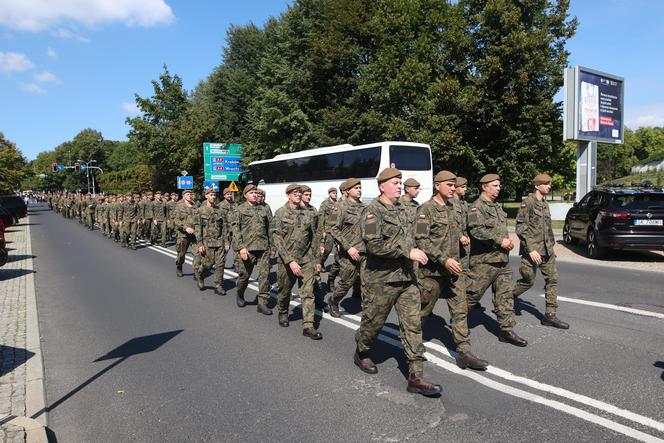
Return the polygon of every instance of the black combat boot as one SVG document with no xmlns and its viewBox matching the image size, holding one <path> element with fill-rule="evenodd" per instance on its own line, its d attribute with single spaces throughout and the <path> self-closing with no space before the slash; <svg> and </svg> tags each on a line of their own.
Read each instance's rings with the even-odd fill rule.
<svg viewBox="0 0 664 443">
<path fill-rule="evenodd" d="M 310 327 L 303 329 L 303 336 L 308 337 L 314 340 L 321 340 L 323 337 L 321 333 L 314 328 L 313 327 Z"/>
<path fill-rule="evenodd" d="M 409 374 L 407 389 L 408 392 L 421 394 L 425 396 L 436 396 L 440 395 L 442 391 L 442 387 L 438 384 L 434 384 L 425 379 L 422 372 L 414 372 Z"/>
<path fill-rule="evenodd" d="M 475 370 L 479 370 L 481 371 L 486 370 L 489 363 L 487 361 L 480 359 L 475 356 L 471 352 L 459 353 L 456 359 L 456 365 L 462 369 L 470 368 Z"/>
<path fill-rule="evenodd" d="M 550 326 L 561 329 L 567 329 L 569 328 L 569 324 L 558 319 L 555 314 L 545 314 L 541 321 L 541 324 L 545 326 Z"/>
<path fill-rule="evenodd" d="M 202 275 L 197 275 L 195 272 L 194 274 L 197 286 L 200 291 L 203 291 L 205 287 L 204 283 L 204 279 Z"/>
<path fill-rule="evenodd" d="M 180 266 L 181 267 L 176 267 L 176 273 L 177 277 L 183 277 L 182 267 Z"/>
<path fill-rule="evenodd" d="M 278 316 L 278 322 L 279 326 L 284 327 L 288 327 L 289 325 L 288 314 L 284 314 L 280 313 Z"/>
<path fill-rule="evenodd" d="M 225 296 L 226 294 L 226 292 L 223 286 L 216 286 L 214 291 L 216 295 Z"/>
<path fill-rule="evenodd" d="M 353 358 L 354 364 L 360 368 L 364 372 L 368 374 L 376 374 L 378 371 L 377 367 L 367 353 L 360 353 L 356 348 Z"/>
<path fill-rule="evenodd" d="M 341 316 L 339 309 L 339 305 L 333 301 L 331 297 L 328 299 L 328 303 L 329 311 L 330 315 L 335 318 L 340 318 Z"/>
<path fill-rule="evenodd" d="M 241 308 L 246 306 L 246 302 L 244 298 L 244 295 L 238 293 L 236 296 L 236 302 L 237 306 Z"/>
<path fill-rule="evenodd" d="M 257 305 L 257 312 L 258 312 L 264 315 L 271 315 L 273 314 L 272 310 L 268 308 L 266 303 L 261 303 L 259 300 L 259 302 Z"/>
</svg>

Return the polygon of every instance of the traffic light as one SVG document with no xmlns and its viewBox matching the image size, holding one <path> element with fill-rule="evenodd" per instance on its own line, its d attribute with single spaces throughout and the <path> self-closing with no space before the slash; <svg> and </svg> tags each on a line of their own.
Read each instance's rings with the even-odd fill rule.
<svg viewBox="0 0 664 443">
<path fill-rule="evenodd" d="M 54 162 L 51 166 L 52 166 L 52 171 L 55 172 L 58 170 L 58 164 Z"/>
<path fill-rule="evenodd" d="M 80 171 L 80 163 L 78 162 L 77 161 L 74 165 L 76 171 Z"/>
</svg>

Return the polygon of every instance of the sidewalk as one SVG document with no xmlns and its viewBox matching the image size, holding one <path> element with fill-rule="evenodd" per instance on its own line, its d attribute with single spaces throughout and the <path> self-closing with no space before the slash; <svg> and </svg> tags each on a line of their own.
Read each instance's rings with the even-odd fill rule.
<svg viewBox="0 0 664 443">
<path fill-rule="evenodd" d="M 18 225 L 8 228 L 5 235 L 9 254 L 8 263 L 0 271 L 0 442 L 47 442 L 45 429 L 47 417 L 45 410 L 43 365 L 40 344 L 35 293 L 33 259 L 30 238 L 30 217 L 21 220 Z M 29 417 L 42 411 L 37 420 Z"/>
</svg>

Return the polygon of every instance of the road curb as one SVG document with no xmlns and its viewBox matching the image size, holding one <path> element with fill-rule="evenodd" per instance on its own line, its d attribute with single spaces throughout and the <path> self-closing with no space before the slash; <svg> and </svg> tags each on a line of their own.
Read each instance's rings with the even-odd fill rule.
<svg viewBox="0 0 664 443">
<path fill-rule="evenodd" d="M 36 291 L 34 277 L 34 265 L 32 255 L 30 224 L 30 218 L 28 215 L 26 224 L 27 230 L 26 235 L 28 262 L 28 267 L 31 272 L 27 274 L 26 287 L 26 347 L 29 352 L 33 352 L 34 356 L 26 361 L 26 391 L 25 395 L 26 419 L 32 425 L 26 428 L 26 442 L 31 443 L 46 443 L 48 439 L 46 433 L 46 427 L 48 423 L 48 415 L 46 407 L 44 367 L 39 328 L 38 313 L 36 299 Z"/>
</svg>

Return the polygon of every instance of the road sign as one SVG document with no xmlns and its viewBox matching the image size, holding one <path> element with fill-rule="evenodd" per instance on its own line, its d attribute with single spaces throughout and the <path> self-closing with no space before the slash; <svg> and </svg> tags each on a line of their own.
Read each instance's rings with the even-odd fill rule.
<svg viewBox="0 0 664 443">
<path fill-rule="evenodd" d="M 241 165 L 242 155 L 242 144 L 207 143 L 207 142 L 203 144 L 204 164 L 205 180 L 216 181 L 225 181 L 238 180 L 240 175 L 244 171 Z"/>
<path fill-rule="evenodd" d="M 61 171 L 64 170 L 65 170 L 65 165 L 63 164 L 58 164 L 57 167 L 57 169 Z"/>
<path fill-rule="evenodd" d="M 232 181 L 228 189 L 232 192 L 239 192 L 239 190 L 235 182 L 236 181 Z"/>
<path fill-rule="evenodd" d="M 177 189 L 193 189 L 193 177 L 191 176 L 178 176 L 177 179 Z"/>
<path fill-rule="evenodd" d="M 203 184 L 203 189 L 206 190 L 212 188 L 215 192 L 219 192 L 219 182 L 217 181 L 213 181 L 205 180 Z"/>
<path fill-rule="evenodd" d="M 80 164 L 80 170 L 85 170 L 87 169 L 87 165 L 85 164 Z"/>
</svg>

